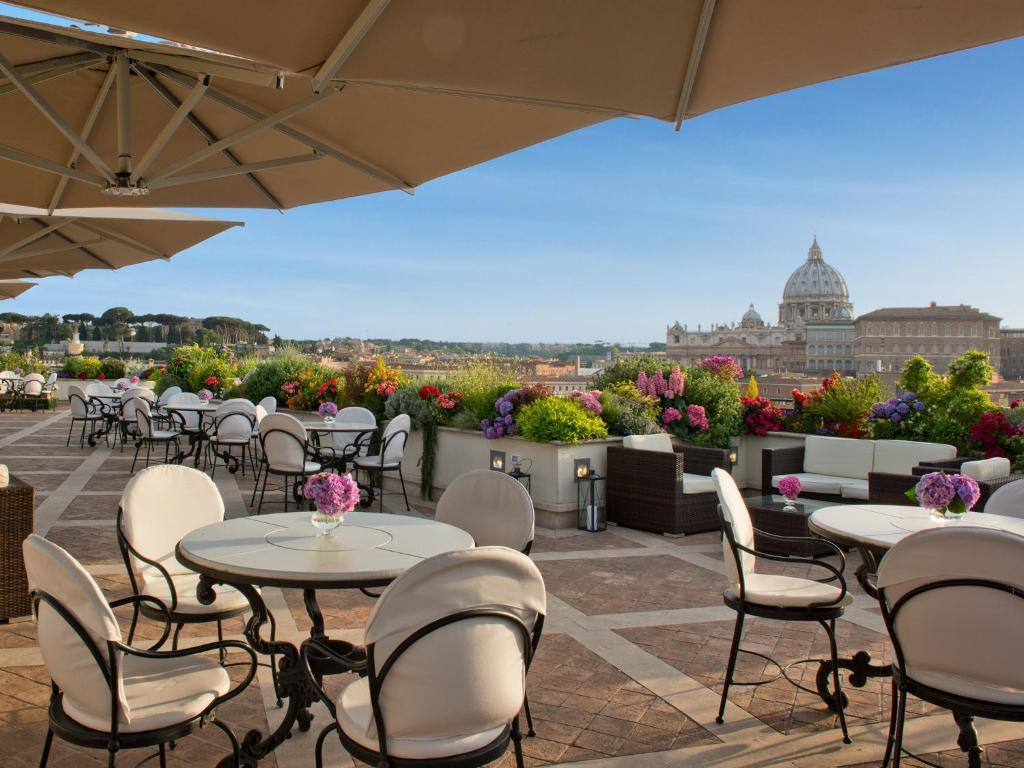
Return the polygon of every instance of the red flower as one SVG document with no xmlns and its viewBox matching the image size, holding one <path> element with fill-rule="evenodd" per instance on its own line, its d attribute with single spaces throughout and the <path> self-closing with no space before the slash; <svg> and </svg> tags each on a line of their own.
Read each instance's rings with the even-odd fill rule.
<svg viewBox="0 0 1024 768">
<path fill-rule="evenodd" d="M 427 385 L 419 388 L 419 397 L 422 399 L 432 399 L 440 396 L 441 392 L 437 387 L 431 385 Z"/>
<path fill-rule="evenodd" d="M 105 374 L 101 371 L 100 371 L 97 377 L 98 380 L 103 380 L 106 378 Z"/>
<path fill-rule="evenodd" d="M 1016 399 L 1010 404 L 1010 408 L 1013 409 L 1024 406 L 1024 399 Z"/>
<path fill-rule="evenodd" d="M 79 379 L 81 380 L 85 380 L 88 378 L 86 372 L 82 371 L 79 375 Z"/>
<path fill-rule="evenodd" d="M 204 380 L 204 384 L 208 387 L 217 387 L 220 383 L 219 379 L 215 376 L 211 375 Z"/>
</svg>

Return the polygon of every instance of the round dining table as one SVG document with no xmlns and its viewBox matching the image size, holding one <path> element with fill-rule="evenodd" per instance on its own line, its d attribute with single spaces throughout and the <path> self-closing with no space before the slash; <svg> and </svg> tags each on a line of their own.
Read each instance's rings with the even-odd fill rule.
<svg viewBox="0 0 1024 768">
<path fill-rule="evenodd" d="M 856 548 L 861 555 L 862 563 L 856 573 L 858 581 L 868 594 L 877 598 L 878 592 L 875 583 L 878 567 L 886 552 L 907 536 L 919 531 L 958 526 L 993 528 L 1024 535 L 1024 519 L 969 511 L 958 520 L 936 518 L 927 510 L 918 506 L 871 504 L 856 504 L 824 507 L 812 513 L 808 519 L 808 527 L 812 533 L 838 544 Z M 838 667 L 850 670 L 850 683 L 856 687 L 863 687 L 869 677 L 891 677 L 892 669 L 890 664 L 874 665 L 868 651 L 859 651 L 851 657 L 838 659 Z M 954 719 L 960 730 L 958 745 L 969 757 L 969 768 L 981 768 L 981 753 L 978 736 L 973 723 L 973 717 L 954 712 Z M 822 660 L 817 675 L 817 692 L 829 706 L 835 709 L 835 698 L 829 687 L 832 671 L 832 662 Z"/>
<path fill-rule="evenodd" d="M 216 584 L 229 585 L 245 595 L 253 611 L 243 630 L 251 646 L 261 654 L 281 657 L 278 669 L 278 697 L 287 700 L 287 708 L 278 728 L 266 736 L 254 730 L 247 734 L 242 747 L 243 766 L 254 766 L 287 738 L 296 722 L 301 730 L 308 730 L 312 719 L 308 704 L 316 699 L 301 665 L 296 644 L 262 636 L 261 630 L 271 619 L 258 587 L 275 587 L 301 590 L 311 622 L 310 636 L 333 650 L 345 663 L 323 658 L 310 665 L 317 676 L 345 672 L 365 674 L 366 656 L 363 648 L 327 637 L 316 595 L 318 590 L 360 589 L 374 597 L 367 589 L 384 587 L 416 563 L 435 555 L 474 547 L 474 539 L 462 529 L 425 518 L 366 512 L 350 512 L 331 536 L 320 536 L 308 511 L 270 514 L 230 519 L 189 532 L 177 545 L 176 557 L 184 565 L 200 574 L 197 595 L 201 603 L 210 604 L 216 599 Z"/>
<path fill-rule="evenodd" d="M 193 467 L 198 467 L 201 458 L 203 443 L 210 438 L 204 426 L 205 417 L 212 416 L 217 412 L 218 406 L 207 402 L 193 403 L 163 406 L 163 410 L 170 414 L 177 414 L 181 420 L 182 433 L 188 436 L 188 446 L 186 450 L 182 450 L 171 459 L 171 463 L 183 464 L 187 458 L 193 457 Z M 228 453 L 217 453 L 224 460 L 229 472 L 233 473 L 237 472 L 240 464 L 238 458 Z M 197 427 L 188 429 L 184 428 L 186 413 L 197 413 Z"/>
</svg>

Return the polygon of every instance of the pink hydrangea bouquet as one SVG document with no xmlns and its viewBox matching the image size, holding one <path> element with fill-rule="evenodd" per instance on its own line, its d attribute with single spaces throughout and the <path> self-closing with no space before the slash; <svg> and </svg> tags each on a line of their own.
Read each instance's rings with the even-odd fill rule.
<svg viewBox="0 0 1024 768">
<path fill-rule="evenodd" d="M 200 389 L 197 393 L 198 398 L 204 403 L 208 403 L 213 397 L 213 393 L 209 389 Z"/>
<path fill-rule="evenodd" d="M 356 482 L 349 474 L 341 475 L 325 472 L 320 472 L 309 477 L 304 488 L 304 497 L 313 500 L 318 512 L 333 518 L 338 518 L 353 510 L 360 498 L 360 491 Z"/>
<path fill-rule="evenodd" d="M 800 479 L 795 476 L 787 476 L 779 480 L 778 487 L 780 493 L 787 499 L 791 501 L 798 497 L 802 490 L 802 485 Z"/>
<path fill-rule="evenodd" d="M 689 405 L 687 408 L 687 417 L 690 427 L 701 432 L 707 431 L 709 427 L 709 422 L 704 407 L 699 405 Z"/>
<path fill-rule="evenodd" d="M 958 520 L 968 511 L 973 508 L 980 498 L 980 487 L 972 477 L 960 474 L 948 475 L 940 471 L 923 475 L 914 488 L 907 491 L 906 496 L 928 510 L 937 518 Z"/>
<path fill-rule="evenodd" d="M 140 381 L 140 377 L 137 375 L 132 375 L 129 380 L 130 385 L 137 385 Z"/>
<path fill-rule="evenodd" d="M 673 407 L 667 407 L 662 414 L 662 421 L 665 426 L 681 419 L 682 415 L 680 411 Z"/>
</svg>

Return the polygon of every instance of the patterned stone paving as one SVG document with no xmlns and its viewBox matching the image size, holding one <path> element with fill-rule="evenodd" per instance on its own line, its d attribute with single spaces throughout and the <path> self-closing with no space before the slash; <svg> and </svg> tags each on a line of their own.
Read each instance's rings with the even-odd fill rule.
<svg viewBox="0 0 1024 768">
<path fill-rule="evenodd" d="M 721 605 L 722 556 L 717 533 L 671 538 L 613 528 L 599 534 L 539 530 L 533 551 L 550 593 L 547 629 L 528 680 L 537 736 L 524 741 L 527 765 L 586 763 L 597 768 L 644 768 L 658 766 L 782 766 L 863 768 L 880 765 L 889 701 L 888 680 L 870 680 L 863 689 L 847 688 L 853 745 L 842 746 L 834 718 L 817 697 L 780 680 L 756 687 L 733 687 L 725 726 L 714 724 L 733 624 L 733 614 Z M 121 490 L 128 479 L 132 451 L 65 447 L 69 423 L 65 409 L 55 414 L 0 414 L 0 461 L 37 488 L 37 527 L 82 560 L 111 599 L 127 594 L 128 584 L 116 546 L 113 523 Z M 33 621 L 24 617 L 0 628 L 0 767 L 37 765 L 45 730 L 49 683 L 37 648 Z M 749 619 L 742 646 L 788 663 L 828 653 L 823 631 L 815 626 Z M 965 766 L 948 714 L 917 701 L 911 701 L 907 748 L 944 767 Z M 877 660 L 889 658 L 877 607 L 851 582 L 855 603 L 838 626 L 840 652 L 868 649 Z M 252 727 L 264 730 L 279 717 L 264 669 L 257 683 L 217 714 L 241 736 Z M 357 639 L 375 601 L 355 591 L 319 595 L 328 631 Z M 1024 726 L 985 722 L 979 730 L 990 743 L 983 758 L 986 768 L 1024 765 Z M 168 757 L 169 766 L 214 766 L 227 751 L 224 736 L 214 728 L 181 740 Z M 312 732 L 297 733 L 260 765 L 284 768 L 312 766 L 312 741 L 326 721 L 326 710 L 318 708 Z M 300 641 L 310 624 L 299 592 L 266 590 L 284 637 Z M 215 474 L 230 516 L 246 514 L 254 478 L 229 475 L 220 468 Z M 50 766 L 104 766 L 106 755 L 55 743 Z M 741 655 L 737 675 L 746 680 L 772 674 L 773 669 L 756 657 Z M 212 639 L 212 627 L 192 626 L 182 633 L 183 646 Z M 328 739 L 327 766 L 353 765 L 334 739 Z M 812 688 L 815 664 L 790 666 L 790 677 Z M 810 574 L 809 566 L 765 563 L 763 570 L 794 575 Z M 119 765 L 155 764 L 148 752 L 122 753 Z M 135 642 L 145 644 L 160 633 L 155 623 L 142 621 Z M 410 486 L 414 514 L 433 515 Z M 265 511 L 281 511 L 281 495 L 268 493 Z M 336 694 L 348 679 L 344 676 L 330 679 L 328 689 Z M 240 620 L 225 623 L 228 636 L 238 636 Z M 388 509 L 402 508 L 400 497 L 388 497 Z M 850 554 L 846 572 L 852 576 L 858 558 Z M 497 763 L 504 768 L 515 764 L 509 753 Z M 908 756 L 903 764 L 909 768 L 926 765 Z M 127 630 L 128 613 L 118 616 Z"/>
</svg>

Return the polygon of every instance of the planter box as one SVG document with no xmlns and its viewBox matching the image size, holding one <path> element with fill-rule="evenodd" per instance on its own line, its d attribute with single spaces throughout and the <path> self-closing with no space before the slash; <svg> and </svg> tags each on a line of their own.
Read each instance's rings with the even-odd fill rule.
<svg viewBox="0 0 1024 768">
<path fill-rule="evenodd" d="M 761 488 L 761 451 L 766 448 L 778 448 L 803 446 L 807 435 L 802 433 L 774 432 L 764 436 L 744 435 L 740 438 L 740 448 L 738 454 L 739 461 L 733 470 L 733 474 L 740 488 Z"/>
<path fill-rule="evenodd" d="M 75 378 L 58 378 L 56 383 L 57 387 L 56 398 L 61 401 L 68 401 L 69 398 L 68 385 L 74 384 L 83 387 L 101 380 L 93 379 L 89 379 L 83 380 Z M 155 381 L 147 380 L 141 380 L 137 386 L 151 389 L 155 389 Z M 116 379 L 106 379 L 101 382 L 111 387 Z"/>
</svg>

